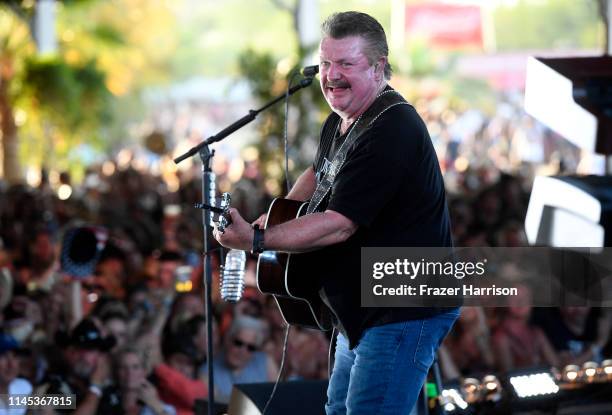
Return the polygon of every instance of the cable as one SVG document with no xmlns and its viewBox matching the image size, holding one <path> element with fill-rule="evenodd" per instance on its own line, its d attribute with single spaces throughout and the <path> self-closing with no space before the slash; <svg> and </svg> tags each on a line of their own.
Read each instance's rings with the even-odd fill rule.
<svg viewBox="0 0 612 415">
<path fill-rule="evenodd" d="M 288 323 L 286 327 L 284 342 L 283 347 L 283 352 L 280 366 L 277 379 L 275 383 L 269 398 L 262 412 L 262 415 L 265 415 L 268 408 L 274 396 L 282 375 L 284 368 L 286 353 L 287 351 L 288 339 L 291 326 Z"/>
<path fill-rule="evenodd" d="M 331 381 L 331 378 L 335 361 L 335 351 L 337 340 L 338 331 L 337 331 L 336 327 L 333 327 L 332 333 L 331 335 L 328 353 L 328 377 Z"/>
<path fill-rule="evenodd" d="M 288 84 L 285 96 L 285 109 L 284 132 L 284 144 L 285 166 L 286 192 L 287 194 L 291 188 L 291 183 L 289 175 L 288 158 L 288 129 L 289 107 L 289 91 L 296 77 L 300 74 L 298 71 L 294 71 L 293 75 L 292 75 Z"/>
</svg>

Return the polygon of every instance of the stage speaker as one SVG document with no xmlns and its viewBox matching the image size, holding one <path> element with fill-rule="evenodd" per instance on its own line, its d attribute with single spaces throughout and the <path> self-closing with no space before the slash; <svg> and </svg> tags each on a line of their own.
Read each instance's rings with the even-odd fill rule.
<svg viewBox="0 0 612 415">
<path fill-rule="evenodd" d="M 199 399 L 195 401 L 194 415 L 208 415 L 208 400 L 201 400 Z M 226 404 L 215 402 L 213 409 L 213 415 L 223 415 L 227 414 L 228 408 Z"/>
<path fill-rule="evenodd" d="M 538 176 L 534 182 L 525 221 L 525 229 L 529 243 L 535 245 L 557 247 L 603 247 L 612 246 L 612 176 L 556 176 L 550 177 Z"/>
<path fill-rule="evenodd" d="M 324 407 L 326 402 L 327 379 L 318 381 L 297 381 L 281 382 L 278 386 L 273 399 L 266 413 L 270 415 L 280 414 L 301 415 L 325 415 Z M 273 389 L 274 383 L 255 383 L 251 384 L 238 384 L 233 387 L 228 410 L 228 415 L 261 415 Z"/>
</svg>

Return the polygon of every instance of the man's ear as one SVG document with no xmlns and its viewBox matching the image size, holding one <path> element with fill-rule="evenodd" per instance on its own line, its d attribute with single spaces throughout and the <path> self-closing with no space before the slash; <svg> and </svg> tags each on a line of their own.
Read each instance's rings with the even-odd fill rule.
<svg viewBox="0 0 612 415">
<path fill-rule="evenodd" d="M 374 69 L 378 79 L 382 79 L 383 76 L 384 78 L 384 69 L 386 65 L 387 60 L 386 57 L 381 57 L 375 65 Z"/>
</svg>

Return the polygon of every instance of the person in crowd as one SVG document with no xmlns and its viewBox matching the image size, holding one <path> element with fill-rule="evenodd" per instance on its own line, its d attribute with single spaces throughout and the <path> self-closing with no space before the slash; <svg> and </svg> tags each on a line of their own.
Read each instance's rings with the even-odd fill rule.
<svg viewBox="0 0 612 415">
<path fill-rule="evenodd" d="M 328 355 L 329 343 L 322 331 L 313 332 L 297 327 L 291 333 L 289 349 L 288 353 L 290 357 L 289 364 L 288 379 L 309 379 L 311 380 L 328 378 L 329 373 L 329 368 Z"/>
<path fill-rule="evenodd" d="M 111 381 L 111 365 L 108 353 L 115 344 L 114 338 L 110 336 L 104 337 L 102 331 L 92 319 L 85 318 L 67 335 L 58 333 L 57 344 L 62 350 L 51 350 L 48 355 L 50 366 L 46 379 L 36 390 L 37 395 L 47 394 L 70 395 L 76 395 L 76 409 L 75 414 L 79 415 L 94 413 L 102 395 L 102 390 Z"/>
<path fill-rule="evenodd" d="M 492 349 L 490 331 L 482 307 L 463 307 L 461 313 L 454 328 L 445 341 L 446 350 L 450 355 L 453 362 L 462 375 L 471 375 L 488 373 L 494 369 L 495 365 L 495 357 Z"/>
<path fill-rule="evenodd" d="M 177 251 L 163 251 L 158 258 L 159 264 L 159 269 L 155 281 L 152 282 L 152 287 L 159 288 L 166 290 L 175 290 L 175 284 L 176 274 L 177 268 L 182 264 L 182 256 Z"/>
<path fill-rule="evenodd" d="M 124 314 L 117 312 L 105 313 L 101 318 L 102 325 L 106 333 L 114 338 L 116 343 L 113 349 L 115 351 L 124 347 L 128 342 L 130 340 L 129 335 L 126 316 Z"/>
<path fill-rule="evenodd" d="M 220 401 L 228 401 L 231 394 L 232 386 L 237 383 L 250 383 L 270 381 L 275 380 L 278 374 L 276 365 L 271 357 L 260 351 L 265 341 L 264 333 L 265 327 L 261 320 L 248 316 L 236 316 L 229 330 L 225 335 L 223 341 L 223 349 L 214 357 L 213 366 L 215 377 L 215 387 L 216 395 Z M 208 363 L 200 370 L 204 377 L 208 369 Z"/>
<path fill-rule="evenodd" d="M 178 294 L 171 304 L 170 314 L 166 322 L 166 325 L 164 329 L 164 335 L 177 331 L 178 327 L 196 315 L 205 315 L 203 297 L 198 292 L 192 291 Z"/>
<path fill-rule="evenodd" d="M 580 365 L 587 361 L 593 361 L 600 362 L 604 358 L 603 349 L 609 341 L 612 330 L 612 322 L 609 310 L 604 308 L 567 306 L 558 308 L 545 308 L 539 309 L 534 313 L 533 322 L 546 333 L 559 357 L 561 365 L 574 364 Z"/>
<path fill-rule="evenodd" d="M 155 386 L 147 378 L 146 367 L 142 353 L 135 348 L 129 346 L 117 352 L 113 357 L 114 379 L 114 384 L 104 390 L 96 412 L 101 415 L 125 414 L 148 415 L 172 415 L 176 414 L 175 408 L 163 402 L 160 398 Z"/>
<path fill-rule="evenodd" d="M 206 317 L 202 315 L 197 315 L 184 322 L 179 329 L 179 333 L 184 333 L 192 342 L 195 348 L 195 357 L 197 362 L 202 363 L 207 360 L 207 330 Z M 215 319 L 213 317 L 213 330 L 212 341 L 213 353 L 219 350 L 219 341 L 218 326 Z"/>
<path fill-rule="evenodd" d="M 42 226 L 38 226 L 35 230 L 31 238 L 27 241 L 24 258 L 28 267 L 22 268 L 22 278 L 27 284 L 28 290 L 33 290 L 37 288 L 48 290 L 57 282 L 59 276 L 56 271 L 57 266 L 56 257 L 56 252 L 57 244 L 52 231 Z"/>
<path fill-rule="evenodd" d="M 28 380 L 18 377 L 19 373 L 19 361 L 16 352 L 18 348 L 18 342 L 11 336 L 4 333 L 0 333 L 0 415 L 21 415 L 26 414 L 27 406 L 16 408 L 11 405 L 6 401 L 12 396 L 29 396 L 32 392 L 32 385 Z"/>
<path fill-rule="evenodd" d="M 95 280 L 102 288 L 105 295 L 123 299 L 125 292 L 124 282 L 128 273 L 128 268 L 127 264 L 128 260 L 126 254 L 120 247 L 121 241 L 116 238 L 107 242 L 105 247 L 101 254 L 98 262 L 96 266 L 95 276 Z"/>
<path fill-rule="evenodd" d="M 514 369 L 543 365 L 558 367 L 559 361 L 557 354 L 542 330 L 530 323 L 532 308 L 528 299 L 529 294 L 525 293 L 525 297 L 521 297 L 520 304 L 511 304 L 508 308 L 498 309 L 501 314 L 499 324 L 493 333 L 492 342 L 497 369 L 503 371 Z M 523 292 L 527 291 L 527 287 L 520 287 L 519 292 Z"/>
<path fill-rule="evenodd" d="M 162 360 L 162 339 L 175 337 L 175 333 L 171 331 L 164 333 L 164 327 L 167 327 L 170 319 L 171 311 L 174 302 L 174 292 L 157 291 L 156 293 L 146 292 L 139 302 L 135 309 L 136 313 L 132 317 L 128 324 L 128 330 L 135 346 L 144 351 L 148 365 L 147 370 L 152 369 L 154 365 Z"/>
<path fill-rule="evenodd" d="M 161 399 L 174 407 L 179 415 L 193 414 L 197 399 L 206 399 L 208 395 L 208 384 L 196 377 L 196 369 L 198 365 L 196 358 L 197 352 L 192 340 L 187 333 L 176 332 L 172 338 L 164 338 L 162 347 L 164 362 L 156 365 L 154 371 L 155 379 Z"/>
</svg>

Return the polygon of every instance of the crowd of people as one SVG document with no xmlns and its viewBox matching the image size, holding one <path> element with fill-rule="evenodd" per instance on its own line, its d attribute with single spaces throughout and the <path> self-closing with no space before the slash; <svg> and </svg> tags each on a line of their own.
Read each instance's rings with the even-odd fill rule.
<svg viewBox="0 0 612 415">
<path fill-rule="evenodd" d="M 178 191 L 170 192 L 162 178 L 127 166 L 110 171 L 91 166 L 82 185 L 73 185 L 66 174 L 60 179 L 73 187 L 72 197 L 59 199 L 43 173 L 40 186 L 0 186 L 0 393 L 76 393 L 78 413 L 192 413 L 196 400 L 208 398 L 206 318 L 202 280 L 202 238 L 201 211 L 191 207 L 200 200 L 200 180 L 182 177 Z M 532 366 L 578 364 L 612 355 L 610 338 L 611 320 L 607 309 L 589 308 L 536 309 L 525 306 L 502 308 L 466 307 L 439 352 L 445 377 L 474 376 Z M 471 140 L 456 142 L 443 128 L 432 132 L 444 168 L 454 182 L 448 195 L 455 245 L 462 246 L 518 247 L 527 245 L 523 225 L 530 186 L 524 175 L 500 174 L 492 165 L 472 163 L 462 167 L 457 161 L 464 154 L 478 154 L 474 146 L 492 149 L 479 142 L 497 135 L 504 137 L 504 125 L 499 118 L 463 124 L 465 129 L 474 129 Z M 249 256 L 246 271 L 247 290 L 238 304 L 223 303 L 217 289 L 213 292 L 213 339 L 216 400 L 228 402 L 233 384 L 276 380 L 282 356 L 285 324 L 273 298 L 262 295 L 255 287 L 255 256 Z M 296 327 L 289 338 L 284 380 L 327 378 L 329 334 Z M 71 276 L 62 265 L 62 242 L 67 230 L 94 225 L 103 228 L 107 237 L 91 275 Z M 236 185 L 234 204 L 252 221 L 270 201 L 255 163 L 249 162 L 243 178 Z M 219 266 L 224 254 L 215 244 L 212 253 L 215 288 L 219 286 Z M 434 118 L 425 111 L 425 121 L 442 123 L 445 117 L 439 114 Z M 5 413 L 6 403 L 0 402 L 0 413 Z"/>
<path fill-rule="evenodd" d="M 0 200 L 0 310 L 0 393 L 74 393 L 78 399 L 77 413 L 192 413 L 197 400 L 207 398 L 207 344 L 202 267 L 201 211 L 191 207 L 199 200 L 198 181 L 185 183 L 178 193 L 158 192 L 165 185 L 160 179 L 129 168 L 106 177 L 100 170 L 90 170 L 83 186 L 74 186 L 73 196 L 62 201 L 44 180 L 39 187 L 17 186 L 2 189 Z M 276 380 L 282 355 L 285 324 L 273 298 L 265 298 L 254 286 L 256 257 L 249 257 L 246 278 L 248 285 L 241 301 L 235 305 L 221 301 L 219 293 L 219 265 L 222 254 L 217 245 L 212 249 L 214 288 L 213 339 L 216 401 L 228 402 L 233 384 Z M 289 340 L 284 379 L 319 379 L 326 376 L 328 339 L 322 333 L 295 327 Z M 104 247 L 95 259 L 96 265 L 88 275 L 71 276 L 70 260 L 66 260 L 69 231 L 76 229 L 83 233 L 90 229 L 104 230 Z M 96 187 L 88 186 L 94 176 Z"/>
</svg>

